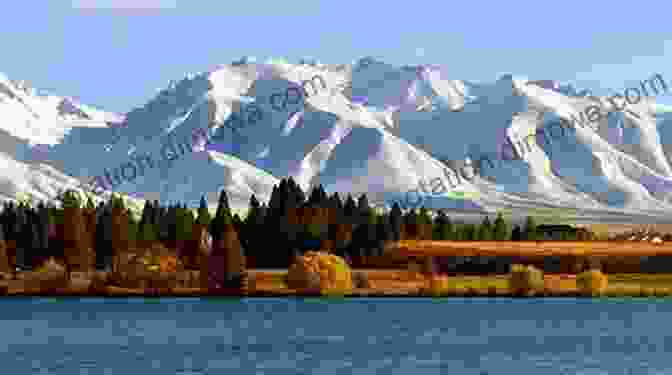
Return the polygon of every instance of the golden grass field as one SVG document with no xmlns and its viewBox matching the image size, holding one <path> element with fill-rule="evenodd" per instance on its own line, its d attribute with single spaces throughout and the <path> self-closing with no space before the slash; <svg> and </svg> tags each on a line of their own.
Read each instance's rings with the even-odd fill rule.
<svg viewBox="0 0 672 375">
<path fill-rule="evenodd" d="M 647 242 L 623 241 L 431 241 L 407 240 L 390 244 L 385 251 L 407 256 L 547 256 L 643 256 L 672 255 L 672 243 L 654 244 Z"/>
<path fill-rule="evenodd" d="M 605 296 L 672 296 L 672 274 L 609 274 L 609 284 Z M 363 292 L 370 293 L 396 295 L 417 295 L 423 287 L 427 285 L 427 280 L 421 275 L 404 270 L 356 270 L 354 272 L 363 272 L 367 274 L 371 288 Z M 454 276 L 448 277 L 450 295 L 463 295 L 504 296 L 509 295 L 508 275 L 487 275 L 485 276 Z M 255 289 L 262 292 L 284 294 L 289 294 L 293 292 L 284 282 L 285 271 L 275 271 L 249 270 L 256 276 Z M 562 274 L 545 274 L 544 279 L 545 288 L 548 295 L 571 295 L 577 293 L 576 275 Z"/>
</svg>

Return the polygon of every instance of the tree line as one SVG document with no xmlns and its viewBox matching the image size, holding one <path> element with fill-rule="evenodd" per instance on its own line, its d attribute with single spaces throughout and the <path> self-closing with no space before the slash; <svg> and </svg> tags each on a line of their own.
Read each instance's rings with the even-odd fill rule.
<svg viewBox="0 0 672 375">
<path fill-rule="evenodd" d="M 291 177 L 274 186 L 268 203 L 262 203 L 253 194 L 250 199 L 248 213 L 243 220 L 238 214 L 232 214 L 226 192 L 221 191 L 215 216 L 210 215 L 204 196 L 196 213 L 180 202 L 162 205 L 157 201 L 147 201 L 138 220 L 118 195 L 95 206 L 90 198 L 83 203 L 74 191 L 67 191 L 60 196 L 60 207 L 42 202 L 33 207 L 26 203 L 5 202 L 0 213 L 0 256 L 0 270 L 32 269 L 51 257 L 61 260 L 70 271 L 111 270 L 120 254 L 160 246 L 175 252 L 186 268 L 200 269 L 207 258 L 217 256 L 223 267 L 230 267 L 223 277 L 231 278 L 240 266 L 242 257 L 248 268 L 287 268 L 295 256 L 309 250 L 325 249 L 347 258 L 351 263 L 359 264 L 383 254 L 385 242 L 406 239 L 441 240 L 531 240 L 538 238 L 534 218 L 528 217 L 524 226 L 512 226 L 499 215 L 492 221 L 486 216 L 480 224 L 455 223 L 442 209 L 433 217 L 425 207 L 405 212 L 395 203 L 388 212 L 379 212 L 370 205 L 366 193 L 355 199 L 350 193 L 343 200 L 337 191 L 329 196 L 320 184 L 307 195 Z"/>
</svg>

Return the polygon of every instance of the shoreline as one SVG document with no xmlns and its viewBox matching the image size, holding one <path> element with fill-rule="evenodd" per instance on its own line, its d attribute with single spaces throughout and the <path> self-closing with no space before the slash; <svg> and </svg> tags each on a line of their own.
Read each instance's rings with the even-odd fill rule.
<svg viewBox="0 0 672 375">
<path fill-rule="evenodd" d="M 213 292 L 195 285 L 159 286 L 132 288 L 124 287 L 113 283 L 95 286 L 89 277 L 72 278 L 69 285 L 61 284 L 59 288 L 46 284 L 38 285 L 28 280 L 17 279 L 0 281 L 0 298 L 162 298 L 326 298 L 473 298 L 609 298 L 672 297 L 672 274 L 607 274 L 609 281 L 607 288 L 601 294 L 592 296 L 578 289 L 575 274 L 544 274 L 544 287 L 529 295 L 517 295 L 510 290 L 509 276 L 504 274 L 439 276 L 446 285 L 432 291 L 431 287 L 435 285 L 431 276 L 400 269 L 353 269 L 354 272 L 364 276 L 367 284 L 355 284 L 353 289 L 343 293 L 320 293 L 313 290 L 297 289 L 290 288 L 284 281 L 287 271 L 283 269 L 248 269 L 249 278 L 243 289 L 226 289 Z"/>
<path fill-rule="evenodd" d="M 256 298 L 295 298 L 346 299 L 369 298 L 428 298 L 439 299 L 462 298 L 533 299 L 574 298 L 588 299 L 623 298 L 671 298 L 672 294 L 671 290 L 661 291 L 656 288 L 647 288 L 643 294 L 641 290 L 619 291 L 608 291 L 601 295 L 592 296 L 577 291 L 561 290 L 548 290 L 532 295 L 518 295 L 505 291 L 470 290 L 450 291 L 433 296 L 432 292 L 400 290 L 394 291 L 390 290 L 356 289 L 350 292 L 342 294 L 325 294 L 295 291 L 296 290 L 256 291 L 244 293 L 208 293 L 201 290 L 186 291 L 170 290 L 149 293 L 139 289 L 114 288 L 105 291 L 93 292 L 81 290 L 30 291 L 17 291 L 0 295 L 0 299 L 29 298 L 76 298 L 80 299 L 93 298 L 108 298 L 112 299 L 143 298 L 153 299 L 160 298 L 223 298 L 227 299 Z"/>
</svg>

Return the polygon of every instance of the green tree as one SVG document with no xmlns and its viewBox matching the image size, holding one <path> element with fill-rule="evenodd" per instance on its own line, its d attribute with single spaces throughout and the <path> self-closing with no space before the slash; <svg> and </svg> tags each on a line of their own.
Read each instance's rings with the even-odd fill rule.
<svg viewBox="0 0 672 375">
<path fill-rule="evenodd" d="M 519 225 L 515 225 L 512 231 L 511 240 L 514 241 L 519 241 L 522 239 L 522 235 L 520 226 Z"/>
<path fill-rule="evenodd" d="M 477 239 L 483 241 L 487 241 L 492 240 L 493 236 L 493 228 L 488 216 L 485 216 L 482 223 L 481 224 L 478 229 L 478 234 Z"/>
<path fill-rule="evenodd" d="M 536 230 L 537 230 L 537 226 L 533 217 L 531 216 L 527 216 L 526 219 L 524 230 L 524 239 L 527 240 L 535 240 L 537 239 L 537 235 Z"/>
<path fill-rule="evenodd" d="M 392 207 L 390 213 L 390 225 L 392 233 L 392 237 L 391 240 L 395 241 L 399 241 L 401 238 L 401 227 L 403 223 L 403 214 L 398 203 L 396 201 Z"/>
<path fill-rule="evenodd" d="M 418 215 L 418 231 L 419 239 L 424 240 L 430 240 L 432 237 L 432 220 L 427 209 L 424 206 L 420 208 Z"/>
<path fill-rule="evenodd" d="M 198 223 L 201 224 L 209 223 L 209 231 L 214 241 L 215 240 L 219 239 L 224 230 L 224 224 L 225 216 L 231 216 L 231 214 L 226 191 L 222 189 L 219 197 L 218 204 L 215 216 L 211 221 L 209 218 L 209 214 L 207 211 L 207 204 L 205 210 L 203 210 L 204 204 L 205 202 L 203 196 L 201 200 L 201 206 L 199 209 L 199 218 Z M 206 217 L 204 219 L 200 216 Z"/>
<path fill-rule="evenodd" d="M 439 210 L 434 220 L 433 233 L 433 240 L 454 240 L 454 235 L 453 226 L 450 219 L 443 210 Z"/>
<path fill-rule="evenodd" d="M 211 221 L 211 217 L 209 212 L 208 209 L 207 202 L 204 196 L 202 196 L 200 201 L 200 205 L 198 211 L 197 225 L 198 224 L 208 226 L 209 226 Z"/>
<path fill-rule="evenodd" d="M 494 240 L 508 240 L 507 226 L 505 222 L 501 213 L 502 212 L 498 213 L 496 218 L 494 222 L 493 234 Z"/>
<path fill-rule="evenodd" d="M 256 266 L 258 257 L 262 255 L 261 251 L 262 251 L 265 240 L 264 238 L 260 238 L 259 233 L 263 233 L 264 217 L 265 211 L 254 194 L 250 198 L 248 213 L 244 221 L 243 229 L 240 237 L 241 245 L 244 249 L 250 260 L 250 263 Z"/>
<path fill-rule="evenodd" d="M 377 251 L 376 255 L 383 255 L 384 249 L 386 243 L 392 240 L 392 236 L 393 234 L 391 228 L 389 215 L 383 214 L 381 215 L 377 215 L 376 233 Z"/>
<path fill-rule="evenodd" d="M 477 232 L 476 225 L 471 223 L 465 225 L 465 234 L 464 236 L 466 241 L 472 241 L 476 240 Z"/>
<path fill-rule="evenodd" d="M 419 235 L 418 224 L 418 218 L 417 214 L 414 209 L 410 209 L 404 214 L 405 234 L 404 239 L 417 239 Z"/>
<path fill-rule="evenodd" d="M 138 223 L 136 219 L 135 220 L 134 215 L 130 209 L 126 209 L 126 215 L 128 218 L 128 235 L 129 241 L 135 242 L 138 238 Z"/>
</svg>

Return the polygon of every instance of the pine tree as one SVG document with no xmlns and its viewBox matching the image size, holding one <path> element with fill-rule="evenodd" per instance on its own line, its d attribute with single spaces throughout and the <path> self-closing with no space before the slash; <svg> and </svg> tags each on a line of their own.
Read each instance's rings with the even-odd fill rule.
<svg viewBox="0 0 672 375">
<path fill-rule="evenodd" d="M 399 241 L 401 238 L 401 229 L 403 222 L 403 214 L 398 203 L 394 202 L 390 212 L 390 224 L 392 235 L 392 241 Z"/>
<path fill-rule="evenodd" d="M 320 202 L 321 198 L 320 193 L 317 187 L 314 187 L 311 191 L 308 198 L 307 202 L 307 206 L 314 207 L 318 206 Z"/>
<path fill-rule="evenodd" d="M 35 247 L 37 244 L 35 240 L 34 231 L 35 229 L 33 216 L 25 204 L 21 203 L 18 209 L 22 217 L 22 224 L 18 233 L 17 243 L 17 247 L 19 247 L 23 250 L 22 263 L 24 268 L 32 269 L 33 260 L 38 254 Z"/>
<path fill-rule="evenodd" d="M 198 224 L 208 227 L 211 221 L 211 217 L 210 214 L 208 210 L 207 202 L 204 196 L 202 196 L 200 201 L 200 205 L 198 211 L 197 225 Z"/>
<path fill-rule="evenodd" d="M 330 223 L 332 228 L 330 237 L 334 242 L 335 253 L 340 256 L 346 256 L 352 239 L 352 227 L 346 218 L 344 205 L 339 196 L 338 193 L 334 193 L 331 198 L 334 209 L 333 216 L 332 214 L 333 223 Z"/>
<path fill-rule="evenodd" d="M 95 234 L 96 260 L 96 269 L 106 269 L 112 266 L 112 262 L 114 253 L 112 247 L 112 241 L 113 237 L 112 228 L 112 215 L 110 207 L 105 207 L 98 219 Z"/>
<path fill-rule="evenodd" d="M 87 234 L 85 231 L 85 223 L 80 202 L 76 195 L 76 191 L 66 191 L 63 198 L 64 222 L 64 252 L 66 259 L 68 274 L 72 271 L 88 271 L 93 264 L 95 260 L 92 249 L 87 248 Z"/>
<path fill-rule="evenodd" d="M 232 219 L 232 223 L 237 233 L 240 233 L 242 229 L 243 223 L 243 221 L 238 214 L 239 213 L 237 213 L 233 215 Z"/>
<path fill-rule="evenodd" d="M 176 207 L 175 219 L 176 223 L 175 227 L 176 231 L 175 238 L 176 236 L 176 248 L 178 256 L 180 257 L 187 268 L 194 268 L 196 265 L 196 248 L 192 242 L 194 221 L 195 221 L 192 211 L 186 207 Z"/>
<path fill-rule="evenodd" d="M 142 248 L 149 248 L 152 242 L 159 240 L 157 234 L 155 231 L 155 226 L 150 222 L 145 222 L 140 225 L 138 229 L 138 234 L 139 246 Z"/>
<path fill-rule="evenodd" d="M 159 230 L 159 226 L 161 214 L 161 209 L 160 204 L 158 200 L 154 200 L 151 206 L 151 213 L 150 217 L 151 219 L 151 223 L 154 227 L 154 231 L 158 239 Z"/>
<path fill-rule="evenodd" d="M 477 233 L 476 226 L 475 224 L 470 223 L 465 225 L 464 235 L 464 239 L 468 241 L 472 241 L 476 240 Z"/>
<path fill-rule="evenodd" d="M 227 195 L 225 190 L 222 189 L 219 197 L 218 204 L 215 216 L 210 222 L 209 231 L 214 241 L 215 240 L 219 239 L 224 228 L 223 227 L 225 221 L 224 216 L 231 216 L 231 214 Z M 199 223 L 201 223 L 200 218 L 201 213 L 199 209 Z M 201 202 L 201 207 L 203 207 L 204 201 L 203 198 Z"/>
<path fill-rule="evenodd" d="M 454 238 L 453 227 L 449 217 L 447 216 L 443 210 L 439 210 L 434 220 L 433 233 L 433 240 L 453 240 Z"/>
<path fill-rule="evenodd" d="M 251 265 L 257 266 L 257 259 L 260 254 L 260 249 L 262 249 L 263 239 L 257 234 L 263 231 L 263 214 L 260 203 L 259 203 L 254 194 L 250 198 L 249 208 L 247 217 L 245 219 L 240 237 L 241 244 L 245 250 Z"/>
<path fill-rule="evenodd" d="M 483 241 L 489 241 L 493 239 L 493 228 L 488 216 L 485 216 L 482 223 L 481 224 L 478 229 L 478 232 L 477 239 Z"/>
<path fill-rule="evenodd" d="M 39 247 L 43 251 L 45 255 L 54 255 L 49 252 L 50 248 L 49 235 L 50 226 L 53 225 L 49 211 L 46 205 L 42 202 L 39 202 L 37 210 L 38 210 L 39 224 L 38 232 L 37 234 L 39 238 Z"/>
<path fill-rule="evenodd" d="M 520 226 L 516 225 L 515 225 L 512 231 L 511 240 L 514 241 L 519 241 L 522 239 L 522 235 Z"/>
<path fill-rule="evenodd" d="M 530 216 L 527 216 L 526 219 L 524 231 L 524 239 L 527 240 L 536 240 L 536 224 L 534 218 Z"/>
<path fill-rule="evenodd" d="M 348 194 L 344 205 L 344 214 L 352 224 L 352 218 L 356 217 L 357 210 L 357 206 L 354 200 L 350 194 Z"/>
<path fill-rule="evenodd" d="M 213 246 L 212 251 L 201 264 L 201 285 L 211 292 L 216 293 L 228 288 L 241 289 L 244 283 L 246 262 L 242 247 L 238 239 L 238 236 L 231 218 L 227 215 L 223 215 L 223 221 L 222 223 L 224 230 L 221 236 L 217 241 L 213 240 Z"/>
<path fill-rule="evenodd" d="M 392 240 L 392 233 L 390 223 L 390 216 L 384 213 L 377 216 L 376 231 L 375 237 L 376 241 L 375 251 L 374 256 L 382 256 L 384 252 L 385 245 Z"/>
<path fill-rule="evenodd" d="M 454 227 L 453 234 L 454 240 L 458 241 L 462 241 L 465 239 L 464 232 L 464 224 L 462 223 L 456 223 L 452 226 Z"/>
<path fill-rule="evenodd" d="M 432 240 L 432 220 L 427 209 L 424 206 L 420 208 L 418 215 L 418 235 L 419 239 L 424 240 Z"/>
<path fill-rule="evenodd" d="M 376 230 L 377 218 L 373 210 L 369 208 L 367 212 L 362 212 L 361 217 L 362 223 L 354 229 L 353 235 L 353 239 L 350 254 L 369 256 L 368 255 L 372 255 L 373 249 L 377 248 L 378 244 L 376 238 L 377 231 Z M 363 205 L 360 209 L 364 209 Z"/>
<path fill-rule="evenodd" d="M 111 227 L 110 229 L 112 238 L 111 245 L 111 253 L 109 256 L 113 259 L 117 258 L 121 254 L 127 253 L 131 247 L 128 234 L 129 230 L 127 210 L 122 199 L 118 197 L 113 197 L 112 199 L 110 211 L 111 215 Z"/>
<path fill-rule="evenodd" d="M 8 247 L 6 241 L 4 226 L 4 220 L 0 220 L 0 272 L 6 273 L 10 273 L 14 270 L 11 269 L 9 256 L 8 251 Z M 2 214 L 2 219 L 4 219 L 5 211 L 4 208 Z"/>
<path fill-rule="evenodd" d="M 507 227 L 501 213 L 498 213 L 496 218 L 494 222 L 493 234 L 494 240 L 502 241 L 503 240 L 507 240 L 508 235 L 507 231 Z"/>
<path fill-rule="evenodd" d="M 416 239 L 419 237 L 418 222 L 418 217 L 414 209 L 410 209 L 404 216 L 404 227 L 402 231 L 402 239 Z"/>
<path fill-rule="evenodd" d="M 332 203 L 332 207 L 338 210 L 344 209 L 343 208 L 343 203 L 338 192 L 334 192 L 330 198 L 330 200 Z"/>
<path fill-rule="evenodd" d="M 125 213 L 125 217 L 127 217 L 128 221 L 128 232 L 127 234 L 129 243 L 128 246 L 131 247 L 135 247 L 138 239 L 139 233 L 139 223 L 131 209 L 127 208 Z"/>
</svg>

